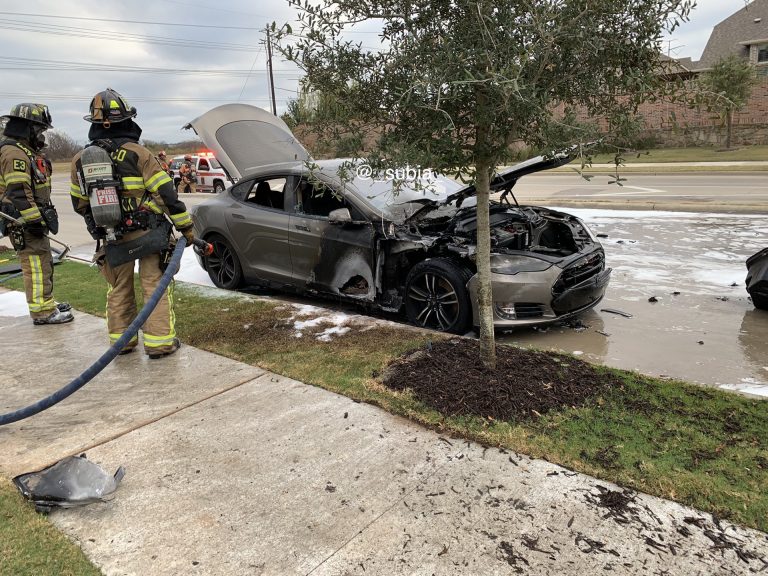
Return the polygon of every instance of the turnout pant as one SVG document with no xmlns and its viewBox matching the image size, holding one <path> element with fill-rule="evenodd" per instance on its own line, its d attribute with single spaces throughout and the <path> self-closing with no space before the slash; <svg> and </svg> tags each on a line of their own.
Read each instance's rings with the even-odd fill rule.
<svg viewBox="0 0 768 576">
<path fill-rule="evenodd" d="M 180 193 L 196 193 L 196 183 L 186 180 L 182 178 L 179 184 L 178 191 Z"/>
<path fill-rule="evenodd" d="M 107 296 L 107 321 L 110 343 L 114 344 L 123 334 L 138 313 L 134 288 L 134 260 L 112 268 L 105 259 L 100 269 L 109 286 Z M 165 352 L 174 350 L 175 326 L 175 316 L 173 310 L 173 300 L 174 282 L 172 281 L 160 299 L 156 307 L 142 327 L 143 332 L 145 353 Z M 139 279 L 145 303 L 159 284 L 163 273 L 160 267 L 160 254 L 155 253 L 139 259 Z M 135 336 L 124 349 L 130 349 L 136 347 L 138 340 Z"/>
<path fill-rule="evenodd" d="M 53 295 L 53 265 L 49 239 L 44 237 L 38 238 L 24 230 L 25 247 L 18 252 L 23 275 L 26 297 L 30 314 L 33 319 L 48 317 L 57 308 Z"/>
</svg>

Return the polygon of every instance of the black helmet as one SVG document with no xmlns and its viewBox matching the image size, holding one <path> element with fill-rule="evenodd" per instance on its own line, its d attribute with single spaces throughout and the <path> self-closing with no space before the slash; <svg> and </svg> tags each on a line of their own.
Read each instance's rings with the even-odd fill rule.
<svg viewBox="0 0 768 576">
<path fill-rule="evenodd" d="M 90 114 L 84 117 L 86 121 L 97 124 L 102 124 L 107 128 L 113 123 L 118 123 L 127 120 L 136 116 L 137 112 L 134 107 L 130 107 L 125 99 L 116 91 L 108 87 L 107 89 L 95 95 L 90 104 Z"/>
<path fill-rule="evenodd" d="M 29 122 L 41 125 L 47 129 L 52 128 L 52 119 L 47 106 L 42 104 L 30 103 L 22 103 L 12 107 L 9 114 L 2 116 L 2 118 L 17 118 L 29 121 Z"/>
</svg>

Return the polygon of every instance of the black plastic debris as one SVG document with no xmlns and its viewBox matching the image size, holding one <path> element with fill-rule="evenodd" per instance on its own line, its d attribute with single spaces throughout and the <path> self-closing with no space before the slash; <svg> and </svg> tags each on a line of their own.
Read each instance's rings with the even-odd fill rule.
<svg viewBox="0 0 768 576">
<path fill-rule="evenodd" d="M 120 466 L 112 477 L 98 465 L 90 461 L 83 454 L 79 456 L 70 456 L 45 469 L 35 472 L 21 474 L 12 480 L 25 498 L 33 502 L 38 512 L 47 513 L 56 507 L 69 508 L 107 500 L 117 488 L 125 473 L 124 467 Z"/>
<path fill-rule="evenodd" d="M 648 302 L 652 303 L 656 303 L 659 301 L 657 297 L 653 296 L 651 296 L 648 300 Z"/>
<path fill-rule="evenodd" d="M 602 308 L 600 312 L 604 312 L 619 315 L 628 318 L 632 318 L 633 316 L 632 314 L 615 309 L 609 308 Z"/>
</svg>

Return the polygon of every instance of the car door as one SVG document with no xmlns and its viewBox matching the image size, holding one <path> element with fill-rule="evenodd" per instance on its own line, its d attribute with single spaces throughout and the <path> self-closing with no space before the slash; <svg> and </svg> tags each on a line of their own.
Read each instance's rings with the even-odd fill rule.
<svg viewBox="0 0 768 576">
<path fill-rule="evenodd" d="M 307 178 L 295 177 L 291 183 L 289 198 L 293 205 L 293 211 L 290 217 L 289 234 L 293 281 L 297 285 L 324 292 L 371 301 L 375 298 L 375 259 L 373 247 L 374 235 L 373 228 L 353 202 L 330 184 L 315 180 L 311 183 Z M 330 212 L 340 208 L 349 208 L 354 223 L 332 224 L 329 220 Z"/>
<path fill-rule="evenodd" d="M 286 176 L 275 175 L 268 177 L 249 180 L 239 183 L 232 193 L 237 201 L 226 217 L 230 233 L 246 277 L 267 282 L 273 285 L 286 285 L 291 283 L 292 270 L 288 235 L 290 216 L 285 207 Z"/>
<path fill-rule="evenodd" d="M 209 188 L 212 184 L 210 173 L 210 169 L 208 161 L 206 158 L 199 158 L 197 165 L 198 187 L 205 188 Z"/>
</svg>

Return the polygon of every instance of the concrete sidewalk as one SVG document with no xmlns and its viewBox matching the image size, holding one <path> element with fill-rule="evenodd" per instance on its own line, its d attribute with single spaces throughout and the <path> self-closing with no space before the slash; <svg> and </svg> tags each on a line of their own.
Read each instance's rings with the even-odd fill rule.
<svg viewBox="0 0 768 576">
<path fill-rule="evenodd" d="M 112 502 L 53 512 L 51 520 L 82 547 L 90 559 L 109 575 L 360 574 L 592 574 L 607 571 L 620 574 L 746 574 L 766 567 L 768 535 L 738 528 L 672 502 L 640 494 L 621 516 L 598 504 L 601 495 L 617 487 L 542 461 L 444 436 L 374 407 L 187 346 L 171 357 L 151 362 L 138 353 L 120 357 L 82 390 L 60 404 L 28 420 L 0 428 L 0 473 L 9 476 L 43 467 L 67 455 L 83 452 L 110 472 L 124 464 L 127 473 Z M 27 317 L 0 316 L 0 344 L 5 354 L 0 413 L 25 405 L 66 384 L 105 350 L 104 320 L 77 312 L 74 324 L 34 327 Z M 0 315 L 10 295 L 0 293 Z"/>
</svg>

